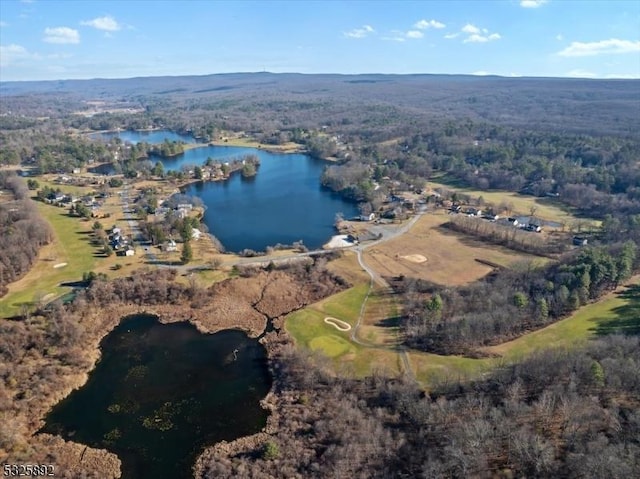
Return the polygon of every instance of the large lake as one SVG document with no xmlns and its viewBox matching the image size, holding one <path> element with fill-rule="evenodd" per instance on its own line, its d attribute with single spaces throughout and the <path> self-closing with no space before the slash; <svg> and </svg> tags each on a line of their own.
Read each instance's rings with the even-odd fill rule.
<svg viewBox="0 0 640 479">
<path fill-rule="evenodd" d="M 258 432 L 266 423 L 267 414 L 258 403 L 269 391 L 271 384 L 264 347 L 255 339 L 250 339 L 242 331 L 228 330 L 213 334 L 202 334 L 188 323 L 161 324 L 152 316 L 139 315 L 126 318 L 101 342 L 102 357 L 85 385 L 57 405 L 47 417 L 43 432 L 58 434 L 66 439 L 114 452 L 122 460 L 122 477 L 126 479 L 178 479 L 192 477 L 191 470 L 197 456 L 205 446 L 224 440 L 231 440 Z"/>
<path fill-rule="evenodd" d="M 357 204 L 346 201 L 320 185 L 320 177 L 327 162 L 301 154 L 276 154 L 253 148 L 214 146 L 206 146 L 189 150 L 174 159 L 162 159 L 167 170 L 178 170 L 184 165 L 201 165 L 210 157 L 216 159 L 232 158 L 248 154 L 257 154 L 261 164 L 255 177 L 248 180 L 235 173 L 229 181 L 197 183 L 187 188 L 186 193 L 199 196 L 207 207 L 204 220 L 211 233 L 215 235 L 229 251 L 239 251 L 246 248 L 261 251 L 267 247 L 278 243 L 289 244 L 301 240 L 310 249 L 320 248 L 333 235 L 336 213 L 342 213 L 346 218 L 358 215 Z M 163 142 L 164 138 L 194 142 L 193 138 L 166 131 L 154 131 L 155 142 Z M 149 141 L 148 132 L 129 131 L 118 134 L 123 141 Z"/>
</svg>

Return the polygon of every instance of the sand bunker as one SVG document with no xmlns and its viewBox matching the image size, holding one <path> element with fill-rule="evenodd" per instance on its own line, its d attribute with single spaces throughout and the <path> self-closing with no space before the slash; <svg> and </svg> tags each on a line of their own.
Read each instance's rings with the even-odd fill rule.
<svg viewBox="0 0 640 479">
<path fill-rule="evenodd" d="M 427 259 L 425 256 L 418 254 L 413 254 L 409 255 L 401 256 L 402 259 L 405 259 L 411 262 L 416 263 L 423 263 L 427 261 Z"/>
<path fill-rule="evenodd" d="M 55 269 L 67 266 L 67 264 L 65 261 L 64 263 L 60 263 L 53 265 L 54 270 Z"/>
<path fill-rule="evenodd" d="M 324 317 L 324 322 L 333 326 L 340 331 L 344 331 L 345 332 L 351 330 L 351 325 L 343 321 L 336 318 L 330 317 Z"/>
</svg>

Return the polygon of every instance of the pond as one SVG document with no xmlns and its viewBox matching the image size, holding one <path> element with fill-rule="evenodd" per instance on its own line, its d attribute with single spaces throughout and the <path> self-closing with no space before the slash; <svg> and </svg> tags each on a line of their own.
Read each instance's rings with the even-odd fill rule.
<svg viewBox="0 0 640 479">
<path fill-rule="evenodd" d="M 160 324 L 155 316 L 135 315 L 124 319 L 101 343 L 102 358 L 90 375 L 87 383 L 58 404 L 47 417 L 43 432 L 60 435 L 66 439 L 98 448 L 104 448 L 118 455 L 122 462 L 122 478 L 192 478 L 191 470 L 196 458 L 205 446 L 224 440 L 231 440 L 258 432 L 266 425 L 267 414 L 258 403 L 270 390 L 271 382 L 264 346 L 240 331 L 227 330 L 213 334 L 202 334 L 190 323 Z"/>
<path fill-rule="evenodd" d="M 249 154 L 257 155 L 261 163 L 256 176 L 250 179 L 243 179 L 240 174 L 234 174 L 229 180 L 221 182 L 199 182 L 188 187 L 185 193 L 200 197 L 207 208 L 204 219 L 209 231 L 219 239 L 227 250 L 237 252 L 247 248 L 259 251 L 278 243 L 289 244 L 301 240 L 308 249 L 320 248 L 335 233 L 334 226 L 336 213 L 342 213 L 346 219 L 358 215 L 358 206 L 321 186 L 320 177 L 327 162 L 302 154 L 277 154 L 253 148 L 217 146 L 203 146 L 188 150 L 183 154 L 171 159 L 161 159 L 166 170 L 178 170 L 187 165 L 203 165 L 209 157 L 218 160 L 235 158 Z M 121 132 L 120 137 L 129 141 L 143 141 L 142 132 Z M 158 142 L 163 141 L 162 131 L 172 138 L 177 134 L 164 130 L 155 131 Z M 184 140 L 191 137 L 179 135 L 179 139 Z"/>
</svg>

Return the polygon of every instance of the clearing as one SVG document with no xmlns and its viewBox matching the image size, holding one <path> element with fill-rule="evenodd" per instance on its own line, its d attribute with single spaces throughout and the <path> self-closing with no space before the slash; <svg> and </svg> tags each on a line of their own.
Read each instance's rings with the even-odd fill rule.
<svg viewBox="0 0 640 479">
<path fill-rule="evenodd" d="M 491 264 L 507 267 L 519 261 L 527 260 L 545 261 L 536 256 L 514 251 L 503 247 L 490 244 L 446 229 L 441 226 L 448 221 L 451 216 L 440 210 L 422 215 L 411 229 L 402 235 L 364 250 L 363 256 L 368 266 L 382 276 L 392 277 L 402 275 L 426 280 L 445 285 L 462 285 L 478 280 L 492 271 Z"/>
</svg>

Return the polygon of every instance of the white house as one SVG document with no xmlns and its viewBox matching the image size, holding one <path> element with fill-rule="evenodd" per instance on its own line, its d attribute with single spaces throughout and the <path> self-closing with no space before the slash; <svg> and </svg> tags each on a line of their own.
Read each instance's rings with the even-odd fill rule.
<svg viewBox="0 0 640 479">
<path fill-rule="evenodd" d="M 364 222 L 373 221 L 375 218 L 375 214 L 373 213 L 371 213 L 367 215 L 360 215 L 359 217 L 360 221 L 366 221 Z"/>
<path fill-rule="evenodd" d="M 192 228 L 191 237 L 193 240 L 197 240 L 201 238 L 202 233 L 199 229 L 195 228 Z"/>
<path fill-rule="evenodd" d="M 176 242 L 172 239 L 165 243 L 163 249 L 167 252 L 173 252 L 177 251 L 177 247 Z"/>
</svg>

